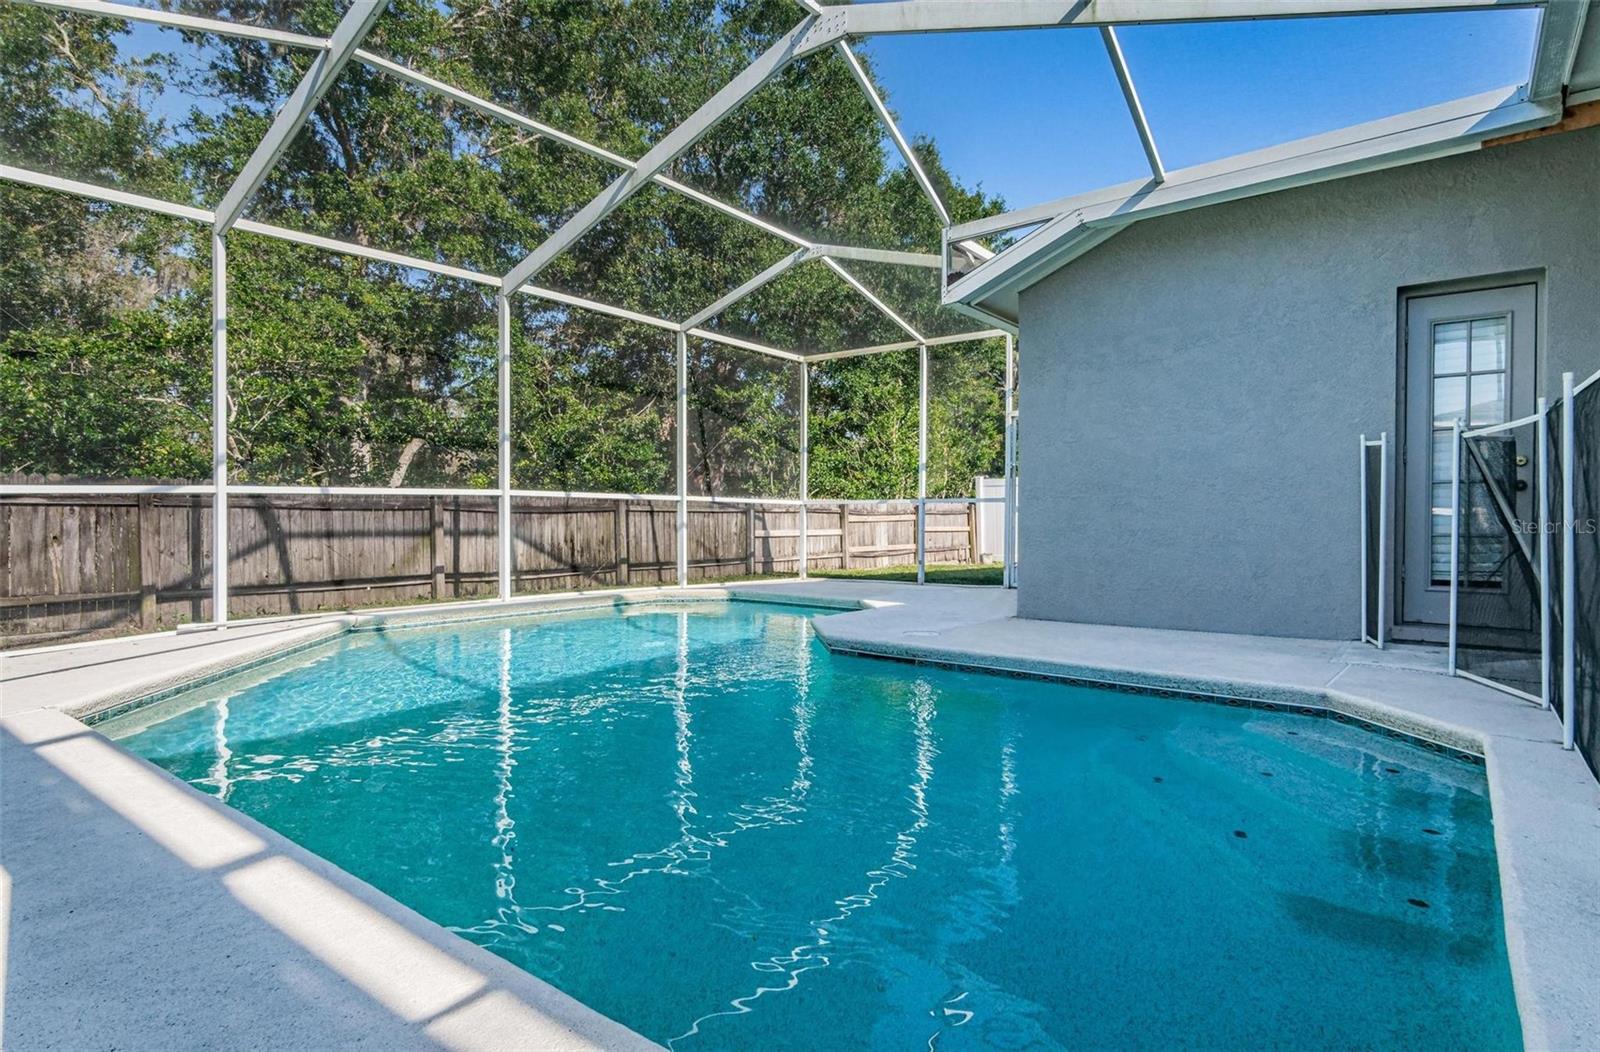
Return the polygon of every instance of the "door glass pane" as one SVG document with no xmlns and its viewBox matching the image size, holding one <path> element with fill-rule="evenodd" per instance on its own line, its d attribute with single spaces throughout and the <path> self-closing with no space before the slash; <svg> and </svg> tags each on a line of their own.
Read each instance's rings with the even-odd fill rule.
<svg viewBox="0 0 1600 1052">
<path fill-rule="evenodd" d="M 1465 417 L 1467 406 L 1467 378 L 1462 376 L 1435 379 L 1434 383 L 1433 421 L 1436 427 L 1450 428 L 1454 421 Z"/>
<path fill-rule="evenodd" d="M 1432 584 L 1436 586 L 1448 586 L 1450 578 L 1450 518 L 1446 515 L 1434 514 L 1431 518 L 1430 575 Z M 1445 501 L 1447 510 L 1448 500 L 1448 496 Z"/>
<path fill-rule="evenodd" d="M 1476 320 L 1471 323 L 1471 368 L 1473 372 L 1505 370 L 1507 364 L 1508 318 L 1502 317 Z"/>
<path fill-rule="evenodd" d="M 1434 429 L 1430 455 L 1431 539 L 1430 578 L 1435 587 L 1448 585 L 1450 573 L 1452 471 L 1451 426 L 1458 418 L 1476 428 L 1500 423 L 1507 419 L 1507 375 L 1509 331 L 1508 318 L 1503 315 L 1437 324 L 1432 327 L 1433 372 L 1431 417 Z"/>
<path fill-rule="evenodd" d="M 1467 357 L 1470 322 L 1453 322 L 1433 326 L 1434 364 L 1433 370 L 1435 375 L 1467 372 Z"/>
<path fill-rule="evenodd" d="M 1506 419 L 1506 378 L 1504 373 L 1481 374 L 1471 377 L 1471 401 L 1469 422 L 1470 426 L 1486 426 L 1501 423 Z"/>
</svg>

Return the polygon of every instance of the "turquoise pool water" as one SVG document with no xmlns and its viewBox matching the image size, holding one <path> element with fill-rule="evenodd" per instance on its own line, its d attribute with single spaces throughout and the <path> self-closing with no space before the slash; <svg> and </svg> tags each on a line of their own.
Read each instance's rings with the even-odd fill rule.
<svg viewBox="0 0 1600 1052">
<path fill-rule="evenodd" d="M 1521 1045 L 1504 943 L 1484 771 L 1466 761 L 1330 719 L 830 655 L 812 635 L 808 611 L 762 604 L 706 603 L 358 633 L 115 718 L 98 729 L 415 908 L 655 1040 L 679 1049 L 1237 1048 L 1512 1048 Z"/>
</svg>

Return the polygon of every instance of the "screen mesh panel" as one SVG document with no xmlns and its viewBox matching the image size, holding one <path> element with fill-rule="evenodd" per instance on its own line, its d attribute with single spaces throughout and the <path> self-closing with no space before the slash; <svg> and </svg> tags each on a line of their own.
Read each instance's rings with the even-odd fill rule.
<svg viewBox="0 0 1600 1052">
<path fill-rule="evenodd" d="M 940 243 L 940 219 L 910 172 L 894 156 L 870 103 L 857 85 L 844 59 L 831 47 L 801 57 L 761 87 L 672 164 L 671 175 L 691 187 L 750 212 L 804 238 L 823 243 L 937 251 Z M 936 154 L 924 158 L 937 180 L 943 173 Z M 820 111 L 832 115 L 824 122 L 815 119 Z M 782 30 L 792 25 L 784 15 Z"/>
<path fill-rule="evenodd" d="M 491 274 L 506 273 L 615 176 L 614 166 L 418 87 L 375 67 L 354 60 L 346 66 L 246 207 L 248 218 Z"/>
<path fill-rule="evenodd" d="M 808 355 L 834 352 L 903 341 L 909 337 L 818 258 L 799 263 L 708 320 L 703 327 L 726 335 Z M 753 270 L 706 300 L 708 304 L 756 274 Z"/>
<path fill-rule="evenodd" d="M 1004 398 L 1005 348 L 1002 339 L 930 347 L 929 385 L 928 490 L 929 497 L 963 498 L 976 496 L 973 485 L 978 476 L 1000 477 L 1004 471 Z"/>
<path fill-rule="evenodd" d="M 918 358 L 915 349 L 821 362 L 813 366 L 811 382 L 810 475 L 812 497 L 829 500 L 909 499 L 917 496 Z"/>
<path fill-rule="evenodd" d="M 788 242 L 686 197 L 654 185 L 647 185 L 598 223 L 531 280 L 534 284 L 680 323 L 793 250 Z"/>
<path fill-rule="evenodd" d="M 961 335 L 989 327 L 941 303 L 940 272 L 937 268 L 852 260 L 841 261 L 842 267 L 926 338 Z"/>
<path fill-rule="evenodd" d="M 630 159 L 641 157 L 654 139 L 677 124 L 738 71 L 748 55 L 708 55 L 702 20 L 680 17 L 668 5 L 653 3 L 512 4 L 477 0 L 390 2 L 366 39 L 366 49 Z M 701 62 L 673 61 L 691 48 L 700 53 Z"/>
<path fill-rule="evenodd" d="M 706 341 L 690 340 L 688 366 L 689 492 L 696 495 L 715 496 L 798 498 L 801 436 L 800 400 L 801 364 Z"/>
<path fill-rule="evenodd" d="M 493 487 L 496 476 L 496 340 L 491 290 L 478 285 L 235 231 L 229 241 L 230 456 L 236 481 L 262 484 Z"/>
<path fill-rule="evenodd" d="M 8 183 L 0 183 L 0 476 L 62 482 L 209 482 L 211 475 L 210 237 L 208 228 L 182 220 L 100 204 Z"/>
<path fill-rule="evenodd" d="M 669 494 L 676 490 L 675 452 L 676 394 L 675 337 L 671 332 L 524 296 L 512 298 L 512 487 L 522 489 Z"/>
<path fill-rule="evenodd" d="M 1459 551 L 1460 593 L 1457 664 L 1466 671 L 1535 696 L 1541 696 L 1541 614 L 1537 548 L 1539 533 L 1537 509 L 1537 423 L 1490 434 L 1463 438 Z"/>
<path fill-rule="evenodd" d="M 1575 704 L 1577 742 L 1593 772 L 1600 778 L 1600 383 L 1593 383 L 1575 395 L 1572 418 L 1576 452 L 1573 475 L 1574 516 L 1575 610 Z"/>
<path fill-rule="evenodd" d="M 312 60 L 312 52 L 255 41 L 9 3 L 0 8 L 0 163 L 198 207 L 215 207 Z"/>
</svg>

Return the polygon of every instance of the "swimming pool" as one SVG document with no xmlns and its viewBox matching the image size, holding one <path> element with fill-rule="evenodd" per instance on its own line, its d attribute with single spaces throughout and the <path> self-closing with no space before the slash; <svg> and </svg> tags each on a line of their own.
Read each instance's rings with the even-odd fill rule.
<svg viewBox="0 0 1600 1052">
<path fill-rule="evenodd" d="M 118 716 L 97 729 L 406 903 L 649 1037 L 675 1048 L 1292 1047 L 1513 1048 L 1521 1043 L 1504 942 L 1487 791 L 1482 767 L 1404 740 L 1324 718 L 832 655 L 814 637 L 804 608 L 710 601 L 356 633 Z"/>
</svg>

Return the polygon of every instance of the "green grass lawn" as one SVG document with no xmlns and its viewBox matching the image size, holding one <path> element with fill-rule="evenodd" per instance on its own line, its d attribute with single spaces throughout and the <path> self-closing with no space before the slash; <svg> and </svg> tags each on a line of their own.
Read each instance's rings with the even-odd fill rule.
<svg viewBox="0 0 1600 1052">
<path fill-rule="evenodd" d="M 939 584 L 1002 585 L 1002 564 L 931 564 L 926 567 L 926 582 Z M 914 582 L 917 578 L 915 565 L 848 570 L 830 569 L 815 569 L 811 571 L 811 577 L 870 579 Z"/>
</svg>

